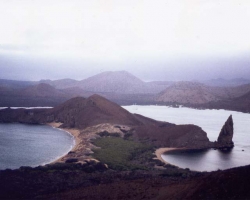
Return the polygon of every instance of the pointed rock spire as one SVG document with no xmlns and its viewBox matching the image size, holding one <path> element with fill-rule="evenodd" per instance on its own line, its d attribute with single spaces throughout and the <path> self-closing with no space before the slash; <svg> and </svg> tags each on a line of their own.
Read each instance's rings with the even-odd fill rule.
<svg viewBox="0 0 250 200">
<path fill-rule="evenodd" d="M 232 140 L 234 131 L 233 125 L 233 121 L 232 116 L 231 114 L 229 117 L 222 128 L 217 140 L 217 145 L 218 143 L 219 148 L 230 148 L 234 146 L 234 144 Z"/>
</svg>

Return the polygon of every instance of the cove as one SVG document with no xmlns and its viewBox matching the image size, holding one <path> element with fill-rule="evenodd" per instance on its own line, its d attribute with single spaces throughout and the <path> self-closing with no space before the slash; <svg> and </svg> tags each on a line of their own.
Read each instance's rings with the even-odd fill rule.
<svg viewBox="0 0 250 200">
<path fill-rule="evenodd" d="M 74 145 L 74 137 L 68 133 L 64 131 L 59 129 L 53 128 L 47 125 L 33 125 L 13 123 L 9 124 L 5 124 L 1 123 L 0 126 L 0 169 L 16 169 L 22 166 L 29 166 L 33 167 L 50 163 L 64 155 L 71 150 Z"/>
<path fill-rule="evenodd" d="M 231 151 L 222 151 L 211 149 L 206 151 L 178 152 L 163 154 L 162 157 L 166 162 L 180 167 L 198 171 L 212 171 L 220 169 L 228 169 L 234 167 L 242 166 L 250 164 L 249 157 L 250 159 L 250 114 L 232 111 L 222 110 L 211 110 L 207 109 L 203 110 L 194 109 L 182 107 L 176 108 L 165 106 L 143 106 L 134 105 L 130 106 L 123 106 L 130 112 L 139 114 L 158 120 L 178 124 L 194 124 L 200 126 L 207 134 L 207 135 L 211 142 L 216 140 L 221 129 L 230 114 L 232 114 L 234 123 L 234 134 L 233 139 L 235 146 Z"/>
</svg>

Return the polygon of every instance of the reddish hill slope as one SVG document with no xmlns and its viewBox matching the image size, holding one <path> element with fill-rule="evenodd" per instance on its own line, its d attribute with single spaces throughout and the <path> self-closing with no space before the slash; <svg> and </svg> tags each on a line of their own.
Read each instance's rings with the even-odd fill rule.
<svg viewBox="0 0 250 200">
<path fill-rule="evenodd" d="M 78 97 L 71 99 L 64 103 L 50 110 L 47 114 L 50 114 L 51 120 L 55 120 L 64 123 L 63 126 L 67 127 L 71 127 L 84 128 L 102 123 L 114 123 L 130 125 L 139 125 L 142 123 L 135 118 L 132 114 L 118 105 L 98 95 L 93 95 L 86 99 L 82 97 Z"/>
</svg>

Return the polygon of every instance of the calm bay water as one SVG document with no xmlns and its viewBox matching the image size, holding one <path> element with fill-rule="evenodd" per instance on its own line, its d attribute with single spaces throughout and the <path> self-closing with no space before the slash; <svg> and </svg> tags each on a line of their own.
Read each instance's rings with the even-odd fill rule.
<svg viewBox="0 0 250 200">
<path fill-rule="evenodd" d="M 46 125 L 37 125 L 15 124 L 0 124 L 0 169 L 7 169 L 5 168 L 14 169 L 18 168 L 21 166 L 36 166 L 49 163 L 55 160 L 70 151 L 74 144 L 74 140 L 73 136 L 66 132 L 59 129 L 56 129 Z"/>
<path fill-rule="evenodd" d="M 125 106 L 123 107 L 132 113 L 137 113 L 158 120 L 165 121 L 177 124 L 194 124 L 200 126 L 207 134 L 207 135 L 211 142 L 216 140 L 222 127 L 230 114 L 232 114 L 234 123 L 234 135 L 233 139 L 235 146 L 230 152 L 224 152 L 217 150 L 210 150 L 198 152 L 187 152 L 166 154 L 162 155 L 163 159 L 172 164 L 184 168 L 189 168 L 198 171 L 212 171 L 220 169 L 226 169 L 239 166 L 250 165 L 250 114 L 232 111 L 220 110 L 200 110 L 187 108 L 183 107 L 179 108 L 173 108 L 165 106 L 142 106 L 134 105 L 132 106 Z"/>
</svg>

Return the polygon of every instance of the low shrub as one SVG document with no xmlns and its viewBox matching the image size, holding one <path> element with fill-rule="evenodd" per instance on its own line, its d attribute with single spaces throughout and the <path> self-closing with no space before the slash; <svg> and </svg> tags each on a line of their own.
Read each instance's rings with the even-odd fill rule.
<svg viewBox="0 0 250 200">
<path fill-rule="evenodd" d="M 102 148 L 93 150 L 94 152 L 93 156 L 97 159 L 104 163 L 108 164 L 109 168 L 117 170 L 130 170 L 143 169 L 147 169 L 147 166 L 144 164 L 152 158 L 152 155 L 153 149 L 151 146 L 137 142 L 132 141 L 128 140 L 124 140 L 123 138 L 113 137 L 108 137 L 104 138 L 100 138 L 96 139 L 93 143 L 97 146 Z"/>
</svg>

